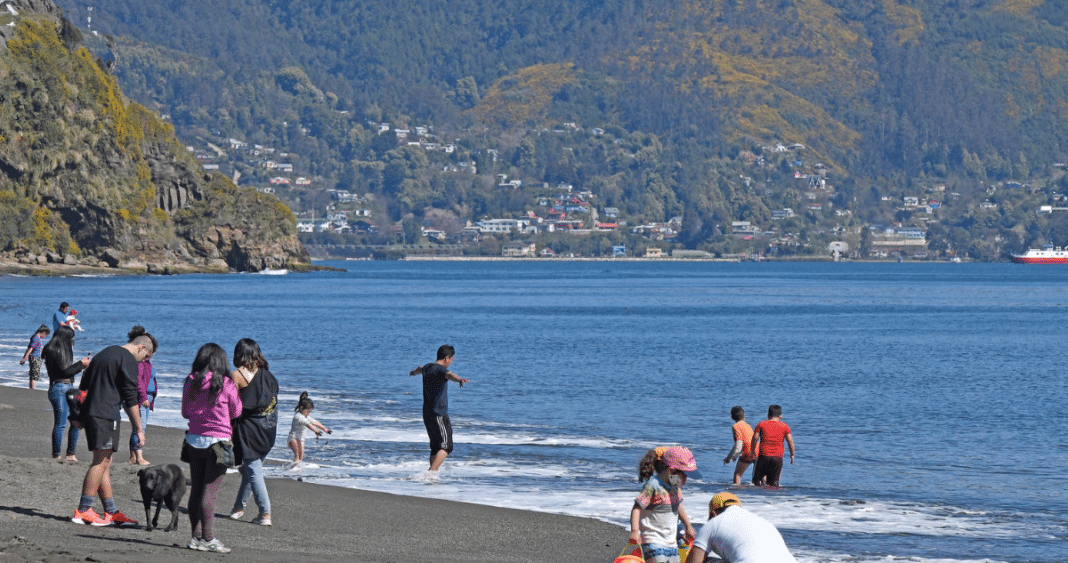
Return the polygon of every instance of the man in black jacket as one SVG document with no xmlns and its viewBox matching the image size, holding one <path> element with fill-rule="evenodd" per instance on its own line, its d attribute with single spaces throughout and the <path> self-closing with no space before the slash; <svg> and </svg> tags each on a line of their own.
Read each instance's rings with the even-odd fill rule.
<svg viewBox="0 0 1068 563">
<path fill-rule="evenodd" d="M 72 519 L 75 523 L 103 526 L 107 525 L 134 526 L 137 522 L 128 518 L 118 510 L 114 502 L 110 474 L 112 456 L 119 446 L 119 429 L 120 411 L 124 406 L 139 441 L 143 445 L 145 441 L 138 405 L 138 362 L 151 358 L 156 350 L 156 341 L 150 334 L 145 333 L 122 346 L 110 346 L 95 356 L 84 373 L 79 388 L 86 392 L 81 410 L 81 419 L 77 421 L 85 430 L 88 446 L 93 453 L 93 460 L 85 475 L 80 503 Z M 94 512 L 92 507 L 97 494 L 101 499 L 105 512 L 103 517 Z"/>
</svg>

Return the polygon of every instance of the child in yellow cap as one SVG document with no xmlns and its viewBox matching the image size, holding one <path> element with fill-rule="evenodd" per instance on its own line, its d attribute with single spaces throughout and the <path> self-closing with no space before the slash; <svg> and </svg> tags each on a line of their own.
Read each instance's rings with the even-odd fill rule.
<svg viewBox="0 0 1068 563">
<path fill-rule="evenodd" d="M 713 553 L 726 563 L 797 563 L 787 548 L 781 535 L 772 523 L 743 508 L 740 500 L 734 493 L 722 492 L 715 495 L 709 503 L 709 520 L 698 532 L 685 563 L 704 563 L 719 560 L 708 555 Z"/>
</svg>

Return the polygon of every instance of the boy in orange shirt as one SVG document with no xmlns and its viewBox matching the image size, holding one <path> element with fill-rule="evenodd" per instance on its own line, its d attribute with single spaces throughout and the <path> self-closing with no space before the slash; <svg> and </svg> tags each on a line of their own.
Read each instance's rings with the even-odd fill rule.
<svg viewBox="0 0 1068 563">
<path fill-rule="evenodd" d="M 792 464 L 795 458 L 795 448 L 790 428 L 785 423 L 781 422 L 782 414 L 781 406 L 774 404 L 768 408 L 768 419 L 759 423 L 755 429 L 751 444 L 752 451 L 758 453 L 756 465 L 753 472 L 752 481 L 754 485 L 765 485 L 771 487 L 778 487 L 782 468 L 784 450 L 783 441 L 788 445 Z"/>
<path fill-rule="evenodd" d="M 734 406 L 731 410 L 731 417 L 734 422 L 732 430 L 734 445 L 728 456 L 724 460 L 724 465 L 737 458 L 737 463 L 734 470 L 733 483 L 740 486 L 742 476 L 750 464 L 754 462 L 756 458 L 752 455 L 751 442 L 754 433 L 752 428 L 745 420 L 745 410 L 740 406 Z"/>
</svg>

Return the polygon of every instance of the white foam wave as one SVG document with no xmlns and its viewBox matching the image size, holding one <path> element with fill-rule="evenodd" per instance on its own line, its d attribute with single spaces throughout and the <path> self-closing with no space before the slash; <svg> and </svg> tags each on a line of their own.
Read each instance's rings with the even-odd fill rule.
<svg viewBox="0 0 1068 563">
<path fill-rule="evenodd" d="M 556 446 L 602 448 L 625 447 L 629 442 L 621 440 L 616 440 L 605 438 L 586 438 L 574 436 L 545 436 L 517 433 L 505 433 L 481 434 L 468 432 L 463 434 L 463 441 L 467 443 L 487 445 L 499 445 Z"/>
<path fill-rule="evenodd" d="M 905 562 L 912 563 L 1007 563 L 1002 561 L 987 559 L 962 559 L 930 558 L 910 556 L 905 557 L 889 555 L 879 555 L 875 556 L 846 554 L 822 551 L 804 550 L 796 550 L 791 548 L 792 553 L 799 563 L 901 563 Z"/>
<path fill-rule="evenodd" d="M 742 489 L 734 490 L 746 507 L 760 514 L 779 527 L 800 530 L 823 530 L 832 528 L 838 531 L 871 534 L 908 534 L 924 536 L 980 538 L 991 539 L 1019 537 L 1025 530 L 1006 521 L 1002 515 L 970 511 L 948 506 L 937 506 L 881 501 L 862 502 L 851 499 L 827 499 L 804 496 L 748 494 Z M 1022 521 L 1022 517 L 1009 520 Z"/>
</svg>

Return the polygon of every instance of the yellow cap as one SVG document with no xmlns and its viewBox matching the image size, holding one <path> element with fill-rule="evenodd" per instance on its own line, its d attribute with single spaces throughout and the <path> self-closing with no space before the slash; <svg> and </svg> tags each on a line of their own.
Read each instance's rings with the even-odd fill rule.
<svg viewBox="0 0 1068 563">
<path fill-rule="evenodd" d="M 741 502 L 737 496 L 728 492 L 720 492 L 712 498 L 709 504 L 709 517 L 712 517 L 714 513 L 719 511 L 728 506 L 735 505 L 741 506 Z"/>
</svg>

